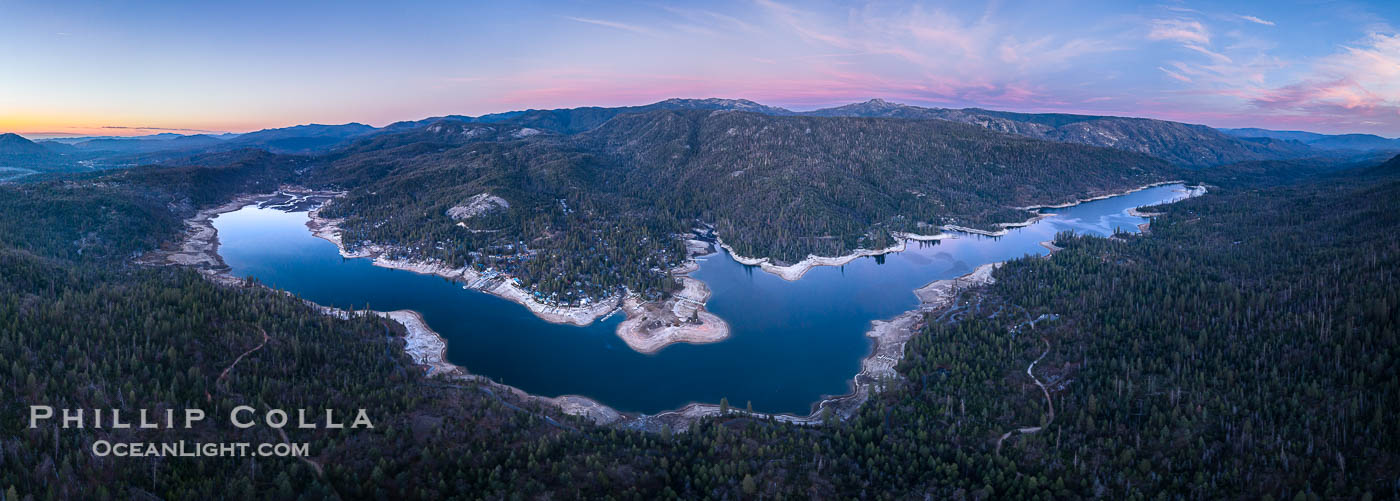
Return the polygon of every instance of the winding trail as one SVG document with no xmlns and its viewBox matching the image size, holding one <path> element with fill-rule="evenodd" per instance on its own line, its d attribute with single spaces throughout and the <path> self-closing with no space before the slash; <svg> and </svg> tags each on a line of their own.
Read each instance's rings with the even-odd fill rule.
<svg viewBox="0 0 1400 501">
<path fill-rule="evenodd" d="M 270 337 L 265 330 L 260 327 L 258 328 L 262 335 L 262 342 L 257 346 L 239 355 L 227 368 L 222 371 L 220 375 L 216 380 L 216 389 L 220 383 L 222 383 L 232 369 L 243 359 L 247 356 L 263 348 L 270 339 Z"/>
<path fill-rule="evenodd" d="M 1046 426 L 1053 422 L 1055 416 L 1055 412 L 1052 400 L 1045 385 L 1034 376 L 1033 371 L 1034 366 L 1046 356 L 1050 350 L 1050 344 L 1047 339 L 1041 338 L 1045 343 L 1046 347 L 1045 351 L 1027 367 L 1026 373 L 1041 390 L 1046 400 L 1049 412 L 1049 418 L 1043 426 L 1023 427 L 1009 431 L 1000 436 L 996 445 L 996 453 L 999 454 L 1004 441 L 1013 435 L 1028 434 L 1039 432 Z"/>
<path fill-rule="evenodd" d="M 215 387 L 221 391 L 227 393 L 227 390 L 220 388 L 220 383 L 222 383 L 239 362 L 249 355 L 262 349 L 267 344 L 270 339 L 270 335 L 260 327 L 258 329 L 262 335 L 262 340 L 260 344 L 253 348 L 239 355 L 228 367 L 224 369 L 216 380 Z M 297 456 L 297 458 L 308 465 L 315 471 L 318 478 L 324 479 L 324 473 L 323 468 L 319 463 L 304 456 Z M 284 443 L 290 446 L 291 442 L 284 430 L 280 428 L 274 428 Z M 338 492 L 335 491 L 333 486 L 327 484 L 336 494 L 336 498 L 339 498 Z M 211 397 L 206 391 L 206 399 L 211 399 Z"/>
</svg>

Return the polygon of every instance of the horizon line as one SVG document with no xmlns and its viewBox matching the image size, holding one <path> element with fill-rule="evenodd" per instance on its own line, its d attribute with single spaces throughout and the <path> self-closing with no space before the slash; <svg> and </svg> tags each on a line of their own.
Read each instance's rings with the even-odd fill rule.
<svg viewBox="0 0 1400 501">
<path fill-rule="evenodd" d="M 175 127 L 147 127 L 112 125 L 86 127 L 76 126 L 71 127 L 99 130 L 163 131 L 146 134 L 87 134 L 75 132 L 35 132 L 15 131 L 11 132 L 32 141 L 37 141 L 70 138 L 100 138 L 104 137 L 123 138 L 141 137 L 169 133 L 183 136 L 196 135 L 220 135 L 235 134 L 240 135 L 267 130 L 274 130 L 311 125 L 338 126 L 359 124 L 381 129 L 397 123 L 418 121 L 456 116 L 471 118 L 518 112 L 568 110 L 584 108 L 618 108 L 648 106 L 674 100 L 691 101 L 721 100 L 730 101 L 745 101 L 761 106 L 799 113 L 804 113 L 878 101 L 897 105 L 928 109 L 966 110 L 973 109 L 988 111 L 1027 114 L 1057 114 L 1082 116 L 1144 119 L 1203 126 L 1218 130 L 1257 129 L 1278 132 L 1301 132 L 1328 135 L 1367 135 L 1389 139 L 1400 139 L 1366 132 L 1342 132 L 1326 133 L 1300 129 L 1275 129 L 1257 126 L 1241 127 L 1218 127 L 1207 124 L 1114 112 L 1106 113 L 1088 113 L 1070 110 L 1062 111 L 1046 111 L 1042 108 L 1031 107 L 1029 111 L 1006 109 L 976 105 L 958 107 L 926 106 L 877 97 L 823 106 L 792 106 L 771 105 L 748 98 L 710 97 L 673 97 L 639 104 L 607 105 L 588 104 L 551 108 L 520 108 L 473 115 L 450 113 L 413 119 L 403 119 L 385 122 L 381 125 L 374 125 L 366 121 L 353 121 L 341 123 L 328 123 L 316 121 L 303 122 L 238 131 L 230 130 L 225 131 Z M 187 131 L 195 134 L 180 134 L 176 131 Z"/>
</svg>

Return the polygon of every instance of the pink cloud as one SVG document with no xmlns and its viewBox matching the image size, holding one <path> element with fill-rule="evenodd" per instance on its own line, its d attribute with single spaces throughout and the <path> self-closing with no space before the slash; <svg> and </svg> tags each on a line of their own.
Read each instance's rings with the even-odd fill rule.
<svg viewBox="0 0 1400 501">
<path fill-rule="evenodd" d="M 1251 104 L 1261 109 L 1279 113 L 1305 113 L 1313 115 L 1331 117 L 1335 120 L 1372 126 L 1384 124 L 1394 127 L 1400 124 L 1400 35 L 1372 34 L 1356 44 L 1343 47 L 1342 51 L 1323 58 L 1314 64 L 1310 73 L 1294 83 L 1280 87 L 1241 92 L 1240 96 L 1248 99 Z"/>
<path fill-rule="evenodd" d="M 760 43 L 725 60 L 721 66 L 668 65 L 662 58 L 649 68 L 580 66 L 513 74 L 488 81 L 462 81 L 479 91 L 493 111 L 501 109 L 643 104 L 673 97 L 735 97 L 799 109 L 839 105 L 876 97 L 913 104 L 954 107 L 973 106 L 1016 110 L 1145 116 L 1222 126 L 1273 126 L 1287 124 L 1332 130 L 1400 131 L 1400 43 L 1395 36 L 1375 35 L 1342 47 L 1330 56 L 1312 59 L 1281 59 L 1270 54 L 1273 44 L 1239 43 L 1211 45 L 1213 23 L 1257 22 L 1228 14 L 1184 13 L 1150 21 L 1143 33 L 1127 31 L 1107 38 L 1046 36 L 997 23 L 1005 20 L 994 15 L 963 20 L 933 9 L 876 6 L 836 11 L 807 10 L 805 5 L 774 0 L 755 0 L 761 15 L 738 22 L 701 11 L 665 10 L 705 28 L 707 33 L 752 33 L 757 28 L 781 50 L 766 50 Z M 1145 40 L 1166 41 L 1181 48 L 1170 60 L 1138 61 L 1140 67 L 1121 69 L 1121 74 L 1158 69 L 1162 80 L 1137 89 L 1110 70 L 1099 71 L 1086 56 L 1123 50 L 1153 50 Z M 1082 62 L 1094 71 L 1065 76 Z M 1219 35 L 1224 42 L 1241 36 L 1233 32 Z M 679 60 L 687 54 L 671 51 Z M 668 36 L 659 31 L 659 44 Z"/>
</svg>

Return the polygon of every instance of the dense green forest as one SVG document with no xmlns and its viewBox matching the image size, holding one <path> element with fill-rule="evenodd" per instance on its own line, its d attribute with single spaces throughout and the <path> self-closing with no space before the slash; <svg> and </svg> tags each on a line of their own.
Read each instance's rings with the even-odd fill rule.
<svg viewBox="0 0 1400 501">
<path fill-rule="evenodd" d="M 928 108 L 876 100 L 807 112 L 812 115 L 831 116 L 886 117 L 909 119 L 936 119 L 971 124 L 993 130 L 1053 141 L 1106 147 L 1148 154 L 1176 165 L 1198 168 L 1247 161 L 1290 159 L 1317 156 L 1322 153 L 1299 142 L 1260 137 L 1236 137 L 1203 125 L 1142 118 L 1044 113 L 1020 113 L 971 108 L 960 109 Z"/>
<path fill-rule="evenodd" d="M 307 124 L 238 134 L 207 135 L 165 133 L 132 137 L 74 137 L 33 142 L 14 134 L 0 134 L 0 168 L 7 166 L 42 172 L 86 172 L 96 169 L 121 168 L 152 163 L 179 165 L 185 156 L 252 148 L 277 153 L 316 155 L 360 148 L 367 143 L 380 143 L 387 136 L 423 128 L 442 122 L 485 124 L 502 131 L 527 129 L 533 133 L 572 135 L 593 130 L 619 116 L 660 111 L 741 111 L 773 116 L 897 118 L 908 120 L 937 120 L 963 123 L 995 131 L 1050 141 L 1090 145 L 1147 154 L 1176 165 L 1199 168 L 1245 161 L 1296 159 L 1315 157 L 1346 158 L 1377 151 L 1395 152 L 1400 146 L 1396 141 L 1365 134 L 1326 135 L 1293 131 L 1272 131 L 1261 129 L 1214 129 L 1207 126 L 1143 118 L 1042 113 L 1021 113 L 973 108 L 957 109 L 920 107 L 876 99 L 802 113 L 740 99 L 673 99 L 637 106 L 518 110 L 477 116 L 450 115 L 398 122 L 379 128 L 357 123 L 334 125 Z"/>
<path fill-rule="evenodd" d="M 335 319 L 290 296 L 257 287 L 220 287 L 187 270 L 137 267 L 130 258 L 174 239 L 192 211 L 297 178 L 303 160 L 247 152 L 176 169 L 153 168 L 0 186 L 0 380 L 0 493 L 17 499 L 270 497 L 279 499 L 366 498 L 848 498 L 1130 497 L 1247 498 L 1395 497 L 1400 465 L 1400 430 L 1390 413 L 1400 405 L 1397 359 L 1400 159 L 1385 166 L 1340 170 L 1335 166 L 1249 164 L 1199 172 L 1198 179 L 1216 186 L 1210 195 L 1164 207 L 1147 235 L 1102 239 L 1062 235 L 1055 256 L 1014 261 L 998 271 L 995 285 L 968 291 L 951 308 L 930 314 L 899 368 L 904 377 L 846 421 L 807 429 L 734 414 L 661 434 L 595 427 L 472 384 L 425 379 L 400 350 L 396 325 L 371 318 Z M 86 451 L 95 439 L 280 442 L 268 428 L 232 429 L 213 419 L 193 430 L 28 430 L 23 418 L 34 404 L 91 408 L 201 408 L 218 417 L 233 407 L 367 409 L 375 430 L 288 430 L 290 441 L 312 443 L 309 463 L 295 459 L 97 458 Z M 563 198 L 573 211 L 615 210 L 613 204 Z M 1001 439 L 1007 431 L 1035 425 L 1044 429 Z"/>
<path fill-rule="evenodd" d="M 1107 239 L 1062 235 L 1055 244 L 1066 248 L 1049 259 L 1019 259 L 997 271 L 998 283 L 965 296 L 965 304 L 982 306 L 982 314 L 966 313 L 956 322 L 935 320 L 912 345 L 903 367 L 914 391 L 926 396 L 924 409 L 939 409 L 938 396 L 963 400 L 971 382 L 1003 387 L 999 402 L 976 407 L 993 424 L 979 434 L 988 438 L 1011 422 L 1047 426 L 1041 433 L 1012 437 L 1003 454 L 1029 475 L 1080 486 L 1079 494 L 1114 492 L 1178 493 L 1190 497 L 1394 497 L 1400 464 L 1400 427 L 1387 415 L 1400 406 L 1400 385 L 1396 365 L 1400 352 L 1400 242 L 1394 237 L 1399 226 L 1400 160 L 1388 166 L 1294 185 L 1258 189 L 1257 178 L 1238 176 L 1233 167 L 1204 175 L 1225 184 L 1213 195 L 1161 208 L 1148 236 Z M 1056 412 L 1048 413 L 1041 391 L 1026 375 L 1023 367 L 1042 353 L 1035 375 L 1048 387 Z M 987 315 L 985 303 L 1015 305 L 1010 316 Z M 1051 314 L 1058 316 L 1027 329 L 1021 322 Z M 983 364 L 1020 358 L 1020 365 Z"/>
<path fill-rule="evenodd" d="M 1023 221 L 1029 214 L 1008 207 L 1071 201 L 1077 197 L 1109 193 L 1181 176 L 1181 172 L 1152 157 L 1117 150 L 1035 140 L 945 121 L 868 118 L 779 117 L 735 111 L 656 111 L 618 116 L 592 130 L 574 135 L 526 134 L 519 128 L 452 121 L 370 139 L 331 156 L 312 170 L 313 182 L 349 190 L 323 213 L 346 221 L 342 226 L 348 246 L 381 244 L 393 247 L 395 257 L 439 259 L 455 266 L 473 265 L 504 270 L 564 302 L 612 294 L 623 288 L 650 294 L 663 293 L 674 285 L 664 272 L 685 259 L 678 235 L 707 224 L 741 255 L 795 262 L 809 255 L 840 256 L 859 248 L 884 248 L 896 243 L 894 232 L 938 233 L 938 226 L 951 224 L 987 228 L 999 223 Z M 460 221 L 450 215 L 451 209 L 482 193 L 508 200 L 509 208 Z"/>
</svg>

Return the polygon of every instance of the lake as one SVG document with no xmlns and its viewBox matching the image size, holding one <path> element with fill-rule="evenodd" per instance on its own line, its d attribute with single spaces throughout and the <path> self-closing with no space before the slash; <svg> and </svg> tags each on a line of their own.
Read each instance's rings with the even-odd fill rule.
<svg viewBox="0 0 1400 501">
<path fill-rule="evenodd" d="M 621 313 L 582 327 L 545 323 L 525 307 L 438 277 L 372 266 L 372 259 L 343 259 L 334 244 L 311 235 L 306 225 L 308 213 L 249 206 L 214 218 L 221 244 L 218 251 L 236 277 L 251 277 L 319 304 L 343 308 L 417 311 L 447 342 L 446 359 L 469 371 L 541 396 L 584 395 L 624 412 L 658 413 L 694 402 L 718 403 L 722 397 L 739 409 L 751 401 L 755 411 L 804 415 L 824 396 L 844 394 L 872 345 L 865 335 L 873 320 L 886 320 L 918 306 L 912 291 L 932 281 L 965 275 L 981 264 L 1048 253 L 1039 243 L 1064 230 L 1107 237 L 1117 229 L 1133 233 L 1145 219 L 1127 214 L 1132 208 L 1174 201 L 1188 196 L 1182 185 L 1165 185 L 1062 209 L 1045 209 L 1053 215 L 997 238 L 956 232 L 956 238 L 924 243 L 911 241 L 904 252 L 861 258 L 841 267 L 816 267 L 793 283 L 735 261 L 723 252 L 700 258 L 700 269 L 691 275 L 706 282 L 713 292 L 707 309 L 730 323 L 731 336 L 723 342 L 701 345 L 676 344 L 650 355 L 635 352 L 615 335 Z"/>
</svg>

